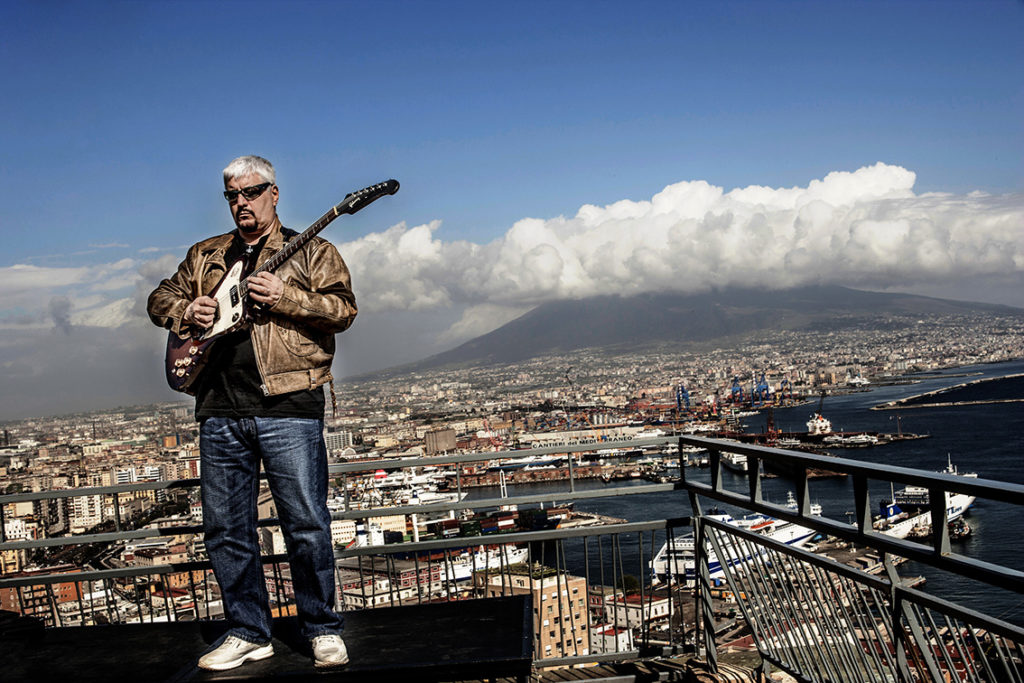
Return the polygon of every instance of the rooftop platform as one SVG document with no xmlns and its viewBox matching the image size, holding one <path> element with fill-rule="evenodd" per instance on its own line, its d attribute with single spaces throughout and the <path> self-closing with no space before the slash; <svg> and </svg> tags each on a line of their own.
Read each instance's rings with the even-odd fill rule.
<svg viewBox="0 0 1024 683">
<path fill-rule="evenodd" d="M 59 566 L 0 578 L 0 608 L 40 619 L 23 630 L 0 619 L 0 680 L 155 681 L 298 679 L 429 681 L 505 680 L 708 681 L 752 681 L 761 666 L 777 669 L 803 681 L 956 680 L 965 670 L 978 683 L 1024 681 L 1024 631 L 1012 609 L 1024 592 L 1024 571 L 986 561 L 951 543 L 945 499 L 950 491 L 980 499 L 980 512 L 1024 504 L 1024 484 L 958 476 L 681 434 L 601 446 L 701 448 L 709 452 L 709 476 L 693 477 L 682 467 L 679 480 L 576 490 L 571 479 L 559 502 L 627 495 L 646 502 L 655 493 L 674 501 L 663 518 L 588 528 L 536 528 L 532 523 L 507 533 L 460 537 L 433 536 L 408 542 L 348 547 L 335 553 L 339 563 L 357 558 L 361 571 L 338 600 L 349 608 L 346 635 L 353 663 L 342 671 L 316 671 L 307 647 L 288 618 L 277 623 L 275 657 L 217 674 L 197 670 L 196 661 L 223 633 L 225 625 L 217 621 L 219 596 L 205 559 L 136 566 L 90 565 L 70 574 Z M 710 502 L 766 516 L 871 552 L 883 571 L 879 574 L 706 514 Z M 911 484 L 928 488 L 935 533 L 923 542 L 881 533 L 872 526 L 873 490 Z M 200 534 L 202 527 L 192 526 L 101 529 L 78 536 L 0 539 L 0 550 L 14 556 L 103 543 L 115 551 L 141 539 Z M 658 547 L 691 535 L 694 552 L 663 572 L 672 577 L 667 613 L 655 613 L 650 581 L 637 582 L 646 610 L 630 600 L 631 613 L 602 598 L 632 571 L 637 577 L 654 570 Z M 511 496 L 375 508 L 349 507 L 331 513 L 335 519 L 357 520 L 386 515 L 416 515 L 542 504 L 556 494 L 544 489 Z M 0 495 L 0 522 L 6 506 L 92 496 L 127 497 L 140 492 L 196 487 L 198 480 L 179 480 Z M 895 569 L 906 558 L 971 586 L 957 602 L 907 585 Z M 814 467 L 838 471 L 850 478 L 834 508 L 851 512 L 815 515 L 809 473 Z M 792 474 L 796 506 L 772 503 L 758 474 L 762 461 L 785 465 Z M 331 465 L 340 477 L 375 476 L 377 470 L 438 466 L 439 458 L 407 458 Z M 527 551 L 526 564 L 540 568 L 523 583 L 507 553 L 482 554 L 459 580 L 455 563 L 483 544 Z M 455 466 L 500 458 L 532 458 L 541 453 L 594 450 L 592 443 L 512 452 L 445 455 Z M 276 606 L 291 605 L 283 555 L 264 556 L 265 574 Z M 575 611 L 569 591 L 550 590 L 552 581 L 584 580 L 590 609 Z M 973 589 L 1005 592 L 1007 600 L 990 615 L 977 609 Z M 724 474 L 723 462 L 729 453 L 745 455 L 750 466 L 743 481 Z M 580 628 L 617 623 L 614 639 L 592 636 L 589 647 L 565 647 L 584 640 Z M 512 591 L 530 591 L 545 611 L 509 607 Z M 749 637 L 731 631 L 718 638 L 723 617 L 746 625 Z M 396 563 L 417 556 L 418 572 L 396 572 Z M 729 556 L 739 563 L 721 563 L 714 577 L 711 559 Z M 123 625 L 67 627 L 118 620 Z"/>
<path fill-rule="evenodd" d="M 6 657 L 0 678 L 13 681 L 183 681 L 260 680 L 427 681 L 503 678 L 526 680 L 531 670 L 532 652 L 530 601 L 523 595 L 476 600 L 347 612 L 344 636 L 352 663 L 340 669 L 315 669 L 309 645 L 300 635 L 294 617 L 274 620 L 274 657 L 222 672 L 206 672 L 197 667 L 198 659 L 226 630 L 224 621 L 127 624 L 47 629 L 26 629 L 0 636 L 0 650 L 18 655 Z"/>
</svg>

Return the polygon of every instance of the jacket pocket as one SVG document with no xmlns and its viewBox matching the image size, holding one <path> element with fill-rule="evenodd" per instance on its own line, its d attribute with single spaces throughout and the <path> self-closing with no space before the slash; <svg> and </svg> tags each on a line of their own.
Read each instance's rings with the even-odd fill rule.
<svg viewBox="0 0 1024 683">
<path fill-rule="evenodd" d="M 305 358 L 315 354 L 319 351 L 320 345 L 316 339 L 309 336 L 300 328 L 286 321 L 277 321 L 276 328 L 280 336 L 281 341 L 286 351 L 292 355 Z"/>
</svg>

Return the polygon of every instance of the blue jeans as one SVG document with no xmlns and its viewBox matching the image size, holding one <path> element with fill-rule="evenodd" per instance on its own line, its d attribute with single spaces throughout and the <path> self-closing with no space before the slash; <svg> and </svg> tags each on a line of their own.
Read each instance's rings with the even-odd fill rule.
<svg viewBox="0 0 1024 683">
<path fill-rule="evenodd" d="M 271 620 L 266 583 L 257 540 L 257 501 L 260 461 L 266 472 L 286 544 L 298 616 L 304 637 L 342 633 L 343 617 L 334 611 L 335 593 L 334 558 L 330 529 L 331 517 L 326 505 L 328 471 L 322 420 L 298 418 L 233 418 L 211 417 L 204 420 L 200 428 L 201 488 L 205 544 L 223 599 L 225 615 L 231 627 L 230 634 L 252 643 L 265 643 L 271 641 Z"/>
</svg>

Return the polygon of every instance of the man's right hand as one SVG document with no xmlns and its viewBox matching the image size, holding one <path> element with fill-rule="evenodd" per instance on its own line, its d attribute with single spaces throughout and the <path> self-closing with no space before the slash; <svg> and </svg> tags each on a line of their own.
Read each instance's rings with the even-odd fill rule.
<svg viewBox="0 0 1024 683">
<path fill-rule="evenodd" d="M 205 329 L 213 325 L 217 308 L 217 301 L 211 297 L 207 296 L 200 296 L 189 304 L 184 313 L 183 320 L 185 323 Z"/>
</svg>

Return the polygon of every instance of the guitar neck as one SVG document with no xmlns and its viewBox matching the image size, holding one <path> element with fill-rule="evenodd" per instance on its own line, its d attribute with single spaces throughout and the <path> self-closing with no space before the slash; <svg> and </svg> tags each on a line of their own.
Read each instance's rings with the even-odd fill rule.
<svg viewBox="0 0 1024 683">
<path fill-rule="evenodd" d="M 338 204 L 333 207 L 305 230 L 290 241 L 251 273 L 249 277 L 261 272 L 272 272 L 303 247 L 334 220 L 344 214 L 353 214 L 360 210 L 382 196 L 396 193 L 399 187 L 399 183 L 392 179 L 349 194 Z"/>
<path fill-rule="evenodd" d="M 251 273 L 249 277 L 261 272 L 273 272 L 309 242 L 331 222 L 340 215 L 339 207 L 334 207 L 304 231 L 292 239 Z"/>
</svg>

